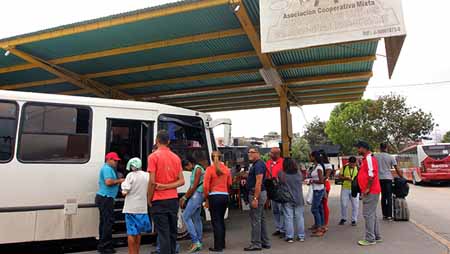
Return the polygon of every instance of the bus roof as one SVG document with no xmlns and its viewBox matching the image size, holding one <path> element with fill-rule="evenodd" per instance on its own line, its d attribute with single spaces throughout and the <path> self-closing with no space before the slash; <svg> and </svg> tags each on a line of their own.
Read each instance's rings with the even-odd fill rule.
<svg viewBox="0 0 450 254">
<path fill-rule="evenodd" d="M 188 115 L 193 115 L 195 114 L 204 118 L 210 118 L 209 114 L 207 114 L 191 110 L 167 105 L 157 103 L 122 100 L 108 99 L 61 95 L 55 95 L 40 93 L 26 92 L 6 91 L 0 90 L 0 100 L 26 101 L 33 102 L 48 102 L 60 104 L 66 104 L 83 105 L 97 107 L 122 108 L 133 109 L 156 111 L 171 111 Z"/>
</svg>

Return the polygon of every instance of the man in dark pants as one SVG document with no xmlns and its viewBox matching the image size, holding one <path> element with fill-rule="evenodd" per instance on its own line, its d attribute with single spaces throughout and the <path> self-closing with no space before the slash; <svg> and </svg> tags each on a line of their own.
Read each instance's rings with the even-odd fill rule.
<svg viewBox="0 0 450 254">
<path fill-rule="evenodd" d="M 376 154 L 375 157 L 377 159 L 379 168 L 379 175 L 382 194 L 381 192 L 381 202 L 383 217 L 384 220 L 392 221 L 393 213 L 392 189 L 393 181 L 393 177 L 391 171 L 392 168 L 395 168 L 398 176 L 401 177 L 403 176 L 397 166 L 397 162 L 393 156 L 387 153 L 388 147 L 386 143 L 380 143 L 380 153 Z"/>
<path fill-rule="evenodd" d="M 100 215 L 99 228 L 99 235 L 98 252 L 105 254 L 115 253 L 112 241 L 112 229 L 114 222 L 114 199 L 116 198 L 119 188 L 119 186 L 125 179 L 118 179 L 116 171 L 117 166 L 120 159 L 115 151 L 106 155 L 106 162 L 99 172 L 99 190 L 96 195 L 95 199 L 95 203 L 99 210 Z"/>
<path fill-rule="evenodd" d="M 160 245 L 160 252 L 166 254 L 176 254 L 176 249 L 178 210 L 179 209 L 177 188 L 184 185 L 184 178 L 182 170 L 181 161 L 179 157 L 169 149 L 169 133 L 163 130 L 158 132 L 157 139 L 157 145 L 158 149 L 148 157 L 148 171 L 150 174 L 150 181 L 148 193 L 148 202 L 150 207 L 150 212 L 152 216 Z"/>
<path fill-rule="evenodd" d="M 271 249 L 270 241 L 268 235 L 264 211 L 264 206 L 267 200 L 267 194 L 263 183 L 264 181 L 267 169 L 265 163 L 260 158 L 260 151 L 256 148 L 250 148 L 248 152 L 249 159 L 253 164 L 249 171 L 247 179 L 247 188 L 249 192 L 249 196 L 248 198 L 251 207 L 250 211 L 251 227 L 251 243 L 249 247 L 244 248 L 244 251 L 260 251 L 263 249 Z"/>
</svg>

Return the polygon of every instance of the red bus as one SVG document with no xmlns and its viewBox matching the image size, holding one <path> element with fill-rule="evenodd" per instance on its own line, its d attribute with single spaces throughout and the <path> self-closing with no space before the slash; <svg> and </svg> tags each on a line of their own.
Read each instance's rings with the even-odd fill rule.
<svg viewBox="0 0 450 254">
<path fill-rule="evenodd" d="M 450 181 L 450 158 L 449 154 L 450 148 L 450 143 L 443 144 L 417 145 L 405 149 L 396 156 L 398 164 L 398 166 L 403 173 L 404 177 L 416 184 L 422 182 L 443 182 Z"/>
</svg>

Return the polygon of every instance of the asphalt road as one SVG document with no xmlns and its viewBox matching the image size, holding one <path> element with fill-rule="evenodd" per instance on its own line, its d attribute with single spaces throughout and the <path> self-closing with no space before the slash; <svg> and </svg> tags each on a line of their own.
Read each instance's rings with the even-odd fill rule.
<svg viewBox="0 0 450 254">
<path fill-rule="evenodd" d="M 407 199 L 411 214 L 412 219 L 431 230 L 440 236 L 450 241 L 450 184 L 437 186 L 428 185 L 424 186 L 418 186 L 410 185 L 410 193 Z"/>
</svg>

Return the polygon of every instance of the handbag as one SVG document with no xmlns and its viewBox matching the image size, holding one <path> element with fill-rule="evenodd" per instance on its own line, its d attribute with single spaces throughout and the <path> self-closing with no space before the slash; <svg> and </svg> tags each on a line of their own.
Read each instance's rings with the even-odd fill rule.
<svg viewBox="0 0 450 254">
<path fill-rule="evenodd" d="M 308 191 L 306 197 L 306 202 L 308 205 L 312 205 L 313 199 L 313 186 L 311 185 L 309 185 Z"/>
<path fill-rule="evenodd" d="M 351 194 L 353 198 L 355 198 L 359 196 L 357 195 L 361 192 L 358 181 L 359 170 L 358 173 L 354 179 L 352 180 L 351 189 Z"/>
</svg>

